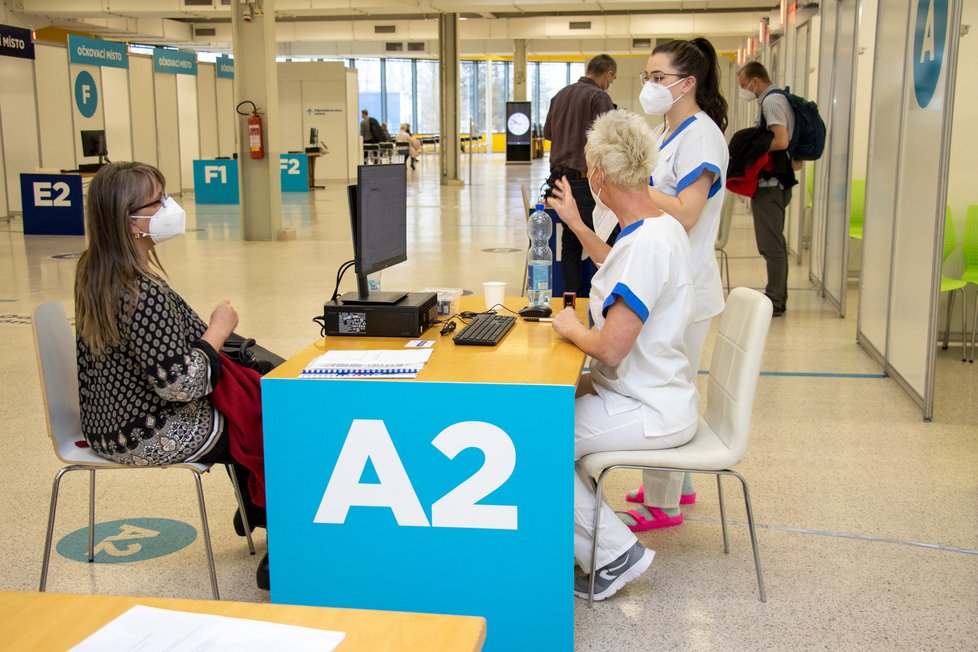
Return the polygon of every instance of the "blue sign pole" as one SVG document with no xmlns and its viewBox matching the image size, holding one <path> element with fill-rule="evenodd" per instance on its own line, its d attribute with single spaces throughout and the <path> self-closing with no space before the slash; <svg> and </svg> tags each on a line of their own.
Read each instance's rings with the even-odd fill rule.
<svg viewBox="0 0 978 652">
<path fill-rule="evenodd" d="M 948 29 L 948 0 L 918 0 L 915 15 L 913 50 L 913 69 L 915 98 L 920 108 L 925 108 L 930 104 L 937 88 L 943 66 Z"/>
<path fill-rule="evenodd" d="M 128 68 L 128 49 L 125 43 L 90 38 L 69 34 L 68 39 L 69 61 L 73 63 L 86 64 L 105 67 Z"/>
<path fill-rule="evenodd" d="M 195 200 L 197 204 L 239 204 L 238 160 L 231 160 L 219 159 L 217 160 L 193 160 Z"/>
<path fill-rule="evenodd" d="M 84 221 L 83 200 L 81 175 L 20 174 L 24 235 L 84 235 Z"/>
<path fill-rule="evenodd" d="M 308 155 L 304 154 L 289 153 L 291 154 L 280 154 L 281 186 L 282 192 L 308 192 L 309 188 L 308 169 Z"/>
<path fill-rule="evenodd" d="M 155 48 L 153 52 L 154 64 L 154 72 L 160 73 L 177 74 L 197 75 L 197 61 L 196 54 L 173 49 Z"/>
<path fill-rule="evenodd" d="M 34 59 L 35 53 L 31 30 L 5 25 L 0 25 L 0 56 L 6 56 L 19 58 Z"/>
</svg>

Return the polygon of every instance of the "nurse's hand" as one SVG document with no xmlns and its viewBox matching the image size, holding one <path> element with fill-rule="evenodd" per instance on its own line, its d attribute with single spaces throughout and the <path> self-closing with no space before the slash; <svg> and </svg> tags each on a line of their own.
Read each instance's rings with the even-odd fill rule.
<svg viewBox="0 0 978 652">
<path fill-rule="evenodd" d="M 574 309 L 569 307 L 564 309 L 553 318 L 552 327 L 557 333 L 572 340 L 571 334 L 574 330 L 584 327 Z"/>
<path fill-rule="evenodd" d="M 556 181 L 549 201 L 550 205 L 557 213 L 566 227 L 575 230 L 584 225 L 575 200 L 572 194 L 570 185 L 565 175 Z"/>
</svg>

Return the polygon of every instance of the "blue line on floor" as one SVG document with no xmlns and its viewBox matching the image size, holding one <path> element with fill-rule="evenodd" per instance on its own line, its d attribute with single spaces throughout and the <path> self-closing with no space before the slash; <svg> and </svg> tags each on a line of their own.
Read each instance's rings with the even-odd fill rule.
<svg viewBox="0 0 978 652">
<path fill-rule="evenodd" d="M 864 374 L 844 373 L 822 372 L 797 372 L 775 371 L 761 371 L 760 376 L 802 377 L 829 378 L 859 378 L 882 379 L 887 377 L 883 374 Z M 709 375 L 709 370 L 699 370 L 698 375 Z"/>
<path fill-rule="evenodd" d="M 913 540 L 907 540 L 873 535 L 826 531 L 767 524 L 755 523 L 755 527 L 785 532 L 814 535 L 819 536 L 885 543 L 973 555 L 978 555 L 978 550 L 930 543 Z M 684 513 L 684 520 L 720 524 L 719 518 L 688 515 Z M 727 523 L 746 527 L 748 522 L 728 519 Z"/>
<path fill-rule="evenodd" d="M 13 299 L 0 299 L 0 302 L 4 302 L 9 303 L 16 302 L 19 300 Z"/>
</svg>

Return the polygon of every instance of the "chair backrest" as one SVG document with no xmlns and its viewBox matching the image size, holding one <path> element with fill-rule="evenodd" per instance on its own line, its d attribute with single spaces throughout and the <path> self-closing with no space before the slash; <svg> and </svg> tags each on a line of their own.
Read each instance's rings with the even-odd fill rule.
<svg viewBox="0 0 978 652">
<path fill-rule="evenodd" d="M 856 179 L 852 181 L 850 195 L 850 226 L 857 225 L 861 227 L 864 222 L 865 188 L 865 180 Z"/>
<path fill-rule="evenodd" d="M 724 442 L 739 461 L 746 452 L 749 435 L 753 403 L 760 367 L 773 310 L 770 300 L 758 291 L 738 286 L 729 293 L 712 354 L 704 419 L 711 428 Z"/>
<path fill-rule="evenodd" d="M 721 210 L 720 222 L 715 243 L 715 250 L 723 250 L 728 242 L 736 199 L 736 194 L 731 192 L 725 192 L 725 194 Z"/>
<path fill-rule="evenodd" d="M 954 250 L 956 246 L 956 240 L 953 220 L 949 206 L 946 207 L 944 236 L 943 249 L 943 260 L 946 260 Z"/>
<path fill-rule="evenodd" d="M 33 316 L 33 328 L 37 361 L 45 407 L 49 433 L 57 456 L 67 463 L 65 456 L 76 447 L 74 442 L 81 437 L 81 430 L 75 337 L 60 301 L 50 301 L 37 306 Z"/>
<path fill-rule="evenodd" d="M 965 231 L 962 242 L 962 246 L 965 264 L 967 270 L 978 270 L 978 205 L 970 205 L 967 210 Z"/>
<path fill-rule="evenodd" d="M 531 205 L 530 200 L 529 192 L 525 185 L 520 186 L 524 208 L 524 219 L 528 219 L 530 212 Z"/>
</svg>

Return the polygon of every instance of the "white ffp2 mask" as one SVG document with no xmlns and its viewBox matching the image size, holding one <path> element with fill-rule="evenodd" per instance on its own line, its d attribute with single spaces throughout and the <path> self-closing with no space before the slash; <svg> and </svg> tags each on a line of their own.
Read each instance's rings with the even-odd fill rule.
<svg viewBox="0 0 978 652">
<path fill-rule="evenodd" d="M 172 197 L 165 197 L 160 209 L 151 216 L 129 216 L 134 219 L 149 217 L 149 232 L 138 232 L 144 236 L 148 236 L 157 244 L 184 234 L 186 226 L 186 213 Z"/>
</svg>

